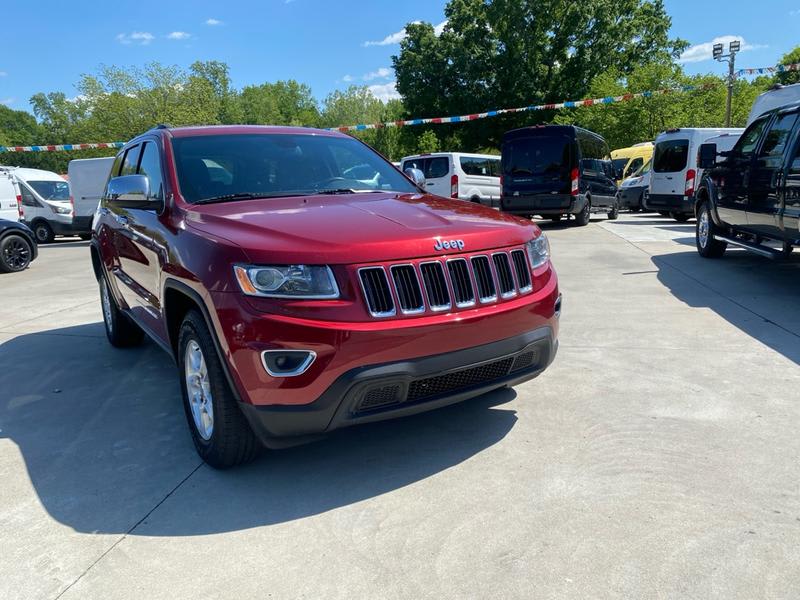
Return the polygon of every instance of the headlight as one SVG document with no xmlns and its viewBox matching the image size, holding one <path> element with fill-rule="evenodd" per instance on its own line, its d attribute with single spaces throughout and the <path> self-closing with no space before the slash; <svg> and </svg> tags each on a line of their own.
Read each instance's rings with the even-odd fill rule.
<svg viewBox="0 0 800 600">
<path fill-rule="evenodd" d="M 289 265 L 285 266 L 268 266 L 234 265 L 234 271 L 237 281 L 243 293 L 253 296 L 302 299 L 333 299 L 339 297 L 339 291 L 331 269 L 327 266 Z"/>
<path fill-rule="evenodd" d="M 72 213 L 72 208 L 70 207 L 63 207 L 52 205 L 51 206 L 51 207 L 57 214 L 68 215 Z"/>
<path fill-rule="evenodd" d="M 526 247 L 530 263 L 532 270 L 542 266 L 549 260 L 550 254 L 550 249 L 549 242 L 545 234 L 541 233 L 538 237 L 530 241 L 526 245 Z"/>
</svg>

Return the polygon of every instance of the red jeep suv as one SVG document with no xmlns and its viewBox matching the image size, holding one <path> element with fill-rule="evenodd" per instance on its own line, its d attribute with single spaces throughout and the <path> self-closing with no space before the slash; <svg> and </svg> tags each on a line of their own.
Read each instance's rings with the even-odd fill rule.
<svg viewBox="0 0 800 600">
<path fill-rule="evenodd" d="M 174 357 L 177 364 L 187 418 L 198 453 L 208 464 L 222 469 L 252 459 L 262 445 L 273 448 L 301 443 L 337 428 L 425 411 L 529 380 L 542 372 L 555 357 L 561 300 L 546 238 L 535 224 L 479 205 L 427 195 L 420 172 L 404 175 L 368 146 L 344 134 L 304 128 L 241 126 L 171 128 L 160 126 L 130 141 L 116 157 L 107 186 L 94 218 L 91 257 L 98 282 L 106 332 L 113 346 L 137 345 L 146 333 Z"/>
</svg>

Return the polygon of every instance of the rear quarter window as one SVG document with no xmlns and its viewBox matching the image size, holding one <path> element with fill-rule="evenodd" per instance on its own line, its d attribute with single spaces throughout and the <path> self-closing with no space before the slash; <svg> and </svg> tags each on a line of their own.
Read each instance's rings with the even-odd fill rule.
<svg viewBox="0 0 800 600">
<path fill-rule="evenodd" d="M 660 142 L 656 144 L 653 161 L 653 170 L 658 173 L 666 173 L 682 171 L 686 167 L 687 163 L 689 147 L 689 139 L 675 139 Z"/>
<path fill-rule="evenodd" d="M 461 168 L 465 174 L 473 176 L 498 176 L 498 166 L 499 160 L 473 157 L 461 157 L 460 162 Z"/>
<path fill-rule="evenodd" d="M 424 176 L 429 179 L 441 178 L 447 176 L 449 169 L 449 161 L 447 157 L 434 157 L 428 160 L 427 169 Z"/>
</svg>

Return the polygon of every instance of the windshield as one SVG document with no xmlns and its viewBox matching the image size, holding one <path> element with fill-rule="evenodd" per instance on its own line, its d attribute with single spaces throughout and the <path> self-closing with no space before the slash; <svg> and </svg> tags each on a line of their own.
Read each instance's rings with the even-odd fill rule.
<svg viewBox="0 0 800 600">
<path fill-rule="evenodd" d="M 539 136 L 516 140 L 506 143 L 503 149 L 503 171 L 506 176 L 535 176 L 548 175 L 568 177 L 571 164 L 571 149 L 573 145 L 572 141 L 566 137 L 553 137 Z"/>
<path fill-rule="evenodd" d="M 651 167 L 651 162 L 653 162 L 649 160 L 643 164 L 631 177 L 640 177 L 646 174 L 650 171 Z"/>
<path fill-rule="evenodd" d="M 618 158 L 616 159 L 612 159 L 612 163 L 614 168 L 615 173 L 621 172 L 627 164 L 629 160 L 628 158 Z"/>
<path fill-rule="evenodd" d="M 378 191 L 413 193 L 419 191 L 410 181 L 370 148 L 355 139 L 312 134 L 231 134 L 176 138 L 172 140 L 181 192 L 185 200 L 192 203 L 217 198 L 297 196 L 328 192 L 347 193 Z"/>
<path fill-rule="evenodd" d="M 35 190 L 38 195 L 45 200 L 65 201 L 69 201 L 70 196 L 69 185 L 66 181 L 34 181 L 26 180 L 26 183 Z"/>
</svg>

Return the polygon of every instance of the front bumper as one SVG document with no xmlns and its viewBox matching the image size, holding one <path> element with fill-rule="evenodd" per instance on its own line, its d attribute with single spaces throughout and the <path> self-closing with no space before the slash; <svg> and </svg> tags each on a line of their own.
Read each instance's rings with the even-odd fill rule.
<svg viewBox="0 0 800 600">
<path fill-rule="evenodd" d="M 688 196 L 668 194 L 649 194 L 645 204 L 645 208 L 651 211 L 658 212 L 674 212 L 694 215 L 694 211 L 695 201 L 693 196 Z"/>
<path fill-rule="evenodd" d="M 317 399 L 308 405 L 294 406 L 279 405 L 259 406 L 243 403 L 239 404 L 253 429 L 265 445 L 276 447 L 302 443 L 320 434 L 344 427 L 416 414 L 469 399 L 502 387 L 516 385 L 534 378 L 544 371 L 556 355 L 558 344 L 551 327 L 544 327 L 500 341 L 449 353 L 352 369 L 342 375 Z"/>
</svg>

